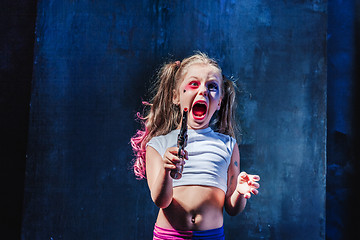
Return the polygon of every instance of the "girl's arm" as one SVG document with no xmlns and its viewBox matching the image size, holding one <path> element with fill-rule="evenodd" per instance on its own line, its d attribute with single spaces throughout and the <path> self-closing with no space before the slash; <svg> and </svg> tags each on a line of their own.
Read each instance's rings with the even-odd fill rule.
<svg viewBox="0 0 360 240">
<path fill-rule="evenodd" d="M 238 176 L 240 173 L 240 156 L 239 149 L 237 144 L 235 144 L 232 155 L 230 164 L 228 168 L 228 178 L 227 187 L 228 185 L 227 192 L 225 198 L 225 209 L 228 214 L 232 216 L 234 216 L 241 212 L 245 207 L 246 205 L 246 200 L 243 194 L 240 194 L 240 193 L 236 191 L 237 181 Z"/>
<path fill-rule="evenodd" d="M 178 163 L 179 159 L 177 156 L 178 148 L 176 147 L 168 148 L 165 153 L 163 159 L 160 155 L 155 149 L 150 146 L 146 147 L 146 173 L 148 185 L 150 190 L 152 199 L 156 205 L 160 208 L 165 208 L 169 206 L 172 200 L 173 194 L 173 188 L 172 179 L 170 176 L 170 171 L 176 168 L 176 163 Z M 187 158 L 187 155 L 184 156 Z"/>
<path fill-rule="evenodd" d="M 249 175 L 244 172 L 240 173 L 240 155 L 237 143 L 234 147 L 233 152 L 228 170 L 228 181 L 227 185 L 228 187 L 225 199 L 225 210 L 229 215 L 234 216 L 241 212 L 245 208 L 247 199 L 251 197 L 251 193 L 256 195 L 258 192 L 259 185 L 256 181 L 260 180 L 260 177 L 256 175 Z"/>
</svg>

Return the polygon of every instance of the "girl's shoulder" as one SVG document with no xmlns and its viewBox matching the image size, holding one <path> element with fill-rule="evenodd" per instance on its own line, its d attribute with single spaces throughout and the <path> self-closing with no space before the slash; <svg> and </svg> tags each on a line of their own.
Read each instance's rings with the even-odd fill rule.
<svg viewBox="0 0 360 240">
<path fill-rule="evenodd" d="M 229 135 L 221 133 L 216 131 L 212 131 L 212 134 L 217 138 L 225 143 L 231 142 L 229 143 L 235 144 L 237 142 L 235 138 Z"/>
<path fill-rule="evenodd" d="M 166 134 L 162 135 L 155 136 L 149 140 L 149 144 L 151 142 L 157 141 L 158 142 L 167 141 L 172 138 L 177 137 L 177 136 L 179 132 L 179 131 L 180 130 L 176 129 L 174 130 L 173 130 Z"/>
<path fill-rule="evenodd" d="M 232 152 L 234 147 L 237 142 L 235 138 L 229 135 L 218 132 L 213 131 L 213 132 L 217 139 L 225 144 L 227 148 L 230 153 Z"/>
<path fill-rule="evenodd" d="M 159 153 L 162 157 L 168 147 L 176 146 L 177 142 L 177 136 L 179 132 L 179 130 L 172 130 L 172 131 L 164 135 L 159 135 L 152 138 L 149 141 L 146 145 L 146 146 L 150 146 L 152 147 L 159 152 Z"/>
<path fill-rule="evenodd" d="M 218 132 L 214 132 L 216 131 L 213 132 L 219 137 L 217 138 L 222 139 L 226 141 L 232 141 L 236 143 L 236 139 L 233 137 L 229 135 Z"/>
<path fill-rule="evenodd" d="M 213 130 L 209 127 L 209 128 L 193 131 L 193 135 L 191 131 L 190 130 L 189 139 L 188 141 L 202 141 L 213 142 L 213 143 L 217 142 L 218 144 L 225 145 L 229 152 L 232 152 L 233 148 L 236 143 L 236 139 L 229 135 L 218 132 Z"/>
</svg>

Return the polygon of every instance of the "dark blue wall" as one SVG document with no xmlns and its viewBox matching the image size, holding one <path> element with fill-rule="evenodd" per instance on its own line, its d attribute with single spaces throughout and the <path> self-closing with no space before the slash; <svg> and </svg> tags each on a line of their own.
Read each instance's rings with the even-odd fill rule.
<svg viewBox="0 0 360 240">
<path fill-rule="evenodd" d="M 359 148 L 360 144 L 359 119 L 360 108 L 359 101 L 359 88 L 360 72 L 359 68 L 360 58 L 360 0 L 346 1 L 330 0 L 328 4 L 328 87 L 327 93 L 328 97 L 327 146 L 327 208 L 326 212 L 327 218 L 326 227 L 327 239 L 352 239 L 356 233 L 357 227 L 360 226 L 360 217 L 359 210 L 357 206 L 360 200 L 359 195 L 355 189 L 358 189 L 358 180 L 360 153 Z"/>
<path fill-rule="evenodd" d="M 145 181 L 137 181 L 129 169 L 131 158 L 129 139 L 139 126 L 133 119 L 143 97 L 148 98 L 147 91 L 151 79 L 160 63 L 172 56 L 178 59 L 189 55 L 195 50 L 205 51 L 219 60 L 225 73 L 238 78 L 241 91 L 239 98 L 243 136 L 241 148 L 243 170 L 261 175 L 261 194 L 251 199 L 244 213 L 236 217 L 225 216 L 225 228 L 227 239 L 270 239 L 324 239 L 325 235 L 326 123 L 326 1 L 187 1 L 39 1 L 37 11 L 35 51 L 28 147 L 22 239 L 151 239 L 157 209 L 151 201 Z"/>
</svg>

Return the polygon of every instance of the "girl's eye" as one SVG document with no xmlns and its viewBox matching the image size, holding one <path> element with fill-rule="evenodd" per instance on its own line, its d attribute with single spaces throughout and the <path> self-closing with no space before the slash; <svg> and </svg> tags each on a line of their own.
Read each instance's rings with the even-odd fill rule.
<svg viewBox="0 0 360 240">
<path fill-rule="evenodd" d="M 193 87 L 198 87 L 199 86 L 198 82 L 193 81 L 188 84 Z"/>
<path fill-rule="evenodd" d="M 218 89 L 218 85 L 214 83 L 210 83 L 208 86 L 208 89 L 211 91 L 217 91 Z"/>
</svg>

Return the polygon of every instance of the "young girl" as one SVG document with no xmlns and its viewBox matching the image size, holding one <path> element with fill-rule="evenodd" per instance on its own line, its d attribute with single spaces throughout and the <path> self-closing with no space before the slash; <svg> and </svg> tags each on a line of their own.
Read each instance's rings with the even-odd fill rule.
<svg viewBox="0 0 360 240">
<path fill-rule="evenodd" d="M 235 139 L 235 125 L 233 117 L 234 113 L 235 93 L 234 84 L 222 76 L 222 71 L 217 62 L 202 53 L 198 53 L 181 61 L 177 61 L 165 64 L 158 73 L 156 94 L 150 103 L 143 103 L 151 107 L 149 113 L 143 118 L 138 114 L 144 125 L 144 130 L 138 130 L 136 135 L 130 140 L 136 157 L 134 165 L 135 175 L 140 178 L 146 178 L 154 203 L 160 208 L 154 229 L 153 239 L 224 239 L 223 220 L 223 207 L 232 217 L 244 209 L 247 199 L 253 194 L 258 194 L 259 183 L 259 176 L 240 172 L 240 160 L 239 149 Z M 176 180 L 171 178 L 170 173 L 181 162 L 178 156 L 177 138 L 180 128 L 182 113 L 186 107 L 188 111 L 188 138 L 187 145 L 182 153 L 185 157 L 185 162 L 182 177 Z M 214 123 L 210 126 L 214 114 Z"/>
</svg>

